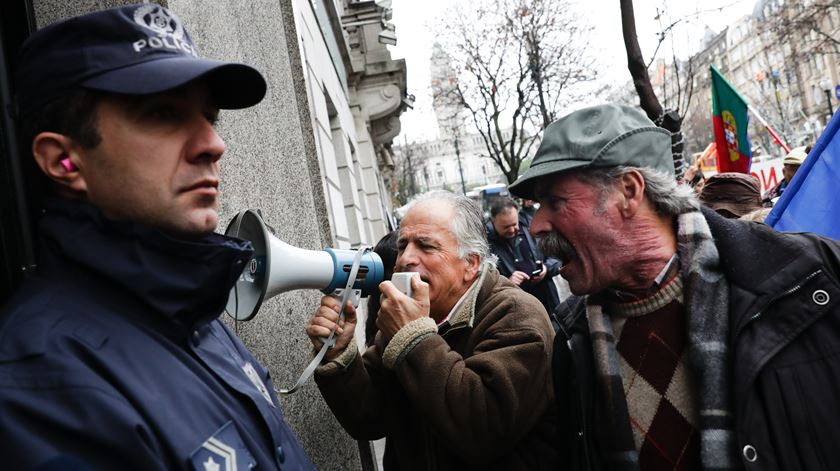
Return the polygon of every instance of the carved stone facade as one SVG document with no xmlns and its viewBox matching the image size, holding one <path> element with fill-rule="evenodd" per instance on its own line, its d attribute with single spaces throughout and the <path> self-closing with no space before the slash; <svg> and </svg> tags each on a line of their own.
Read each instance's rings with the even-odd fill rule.
<svg viewBox="0 0 840 471">
<path fill-rule="evenodd" d="M 391 17 L 390 1 L 318 0 L 296 0 L 295 5 L 313 125 L 329 215 L 330 230 L 335 246 L 345 248 L 374 244 L 393 227 L 391 196 L 387 190 L 393 167 L 391 143 L 400 130 L 399 115 L 412 103 L 406 92 L 406 68 L 404 60 L 393 60 L 386 46 L 396 42 L 393 26 L 388 23 Z"/>
</svg>

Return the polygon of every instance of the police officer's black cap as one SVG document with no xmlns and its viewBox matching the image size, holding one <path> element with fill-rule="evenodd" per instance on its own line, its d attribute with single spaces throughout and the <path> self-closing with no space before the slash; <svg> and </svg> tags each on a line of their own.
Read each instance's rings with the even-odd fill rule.
<svg viewBox="0 0 840 471">
<path fill-rule="evenodd" d="M 209 85 L 213 104 L 224 109 L 238 109 L 255 105 L 265 96 L 266 82 L 257 70 L 247 65 L 201 58 L 184 26 L 174 13 L 156 4 L 137 4 L 92 13 L 54 23 L 34 33 L 22 46 L 17 77 L 17 97 L 20 114 L 37 111 L 41 106 L 76 89 L 84 89 L 139 96 L 165 92 L 200 79 Z"/>
</svg>

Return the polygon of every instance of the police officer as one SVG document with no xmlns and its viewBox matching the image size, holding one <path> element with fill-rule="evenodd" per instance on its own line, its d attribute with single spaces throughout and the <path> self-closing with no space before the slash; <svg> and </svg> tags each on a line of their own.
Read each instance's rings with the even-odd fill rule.
<svg viewBox="0 0 840 471">
<path fill-rule="evenodd" d="M 35 33 L 23 46 L 17 85 L 21 128 L 47 189 L 39 224 L 40 250 L 37 275 L 29 279 L 0 314 L 0 455 L 5 469 L 22 469 L 66 463 L 93 469 L 310 469 L 314 468 L 283 417 L 267 371 L 219 319 L 229 291 L 253 251 L 249 243 L 216 235 L 220 159 L 226 147 L 214 128 L 219 110 L 250 107 L 262 100 L 267 87 L 260 73 L 247 65 L 201 59 L 180 20 L 170 11 L 152 3 L 101 11 L 51 25 Z"/>
</svg>

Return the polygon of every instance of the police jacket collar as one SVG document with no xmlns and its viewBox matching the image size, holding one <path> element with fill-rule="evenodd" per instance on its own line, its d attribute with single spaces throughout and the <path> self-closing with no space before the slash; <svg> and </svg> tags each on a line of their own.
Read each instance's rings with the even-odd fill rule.
<svg viewBox="0 0 840 471">
<path fill-rule="evenodd" d="M 216 318 L 224 309 L 229 292 L 253 252 L 251 243 L 213 233 L 193 239 L 181 239 L 144 225 L 131 222 L 117 222 L 107 219 L 98 208 L 86 203 L 70 199 L 56 198 L 46 202 L 44 214 L 40 222 L 41 250 L 39 261 L 39 274 L 46 277 L 55 276 L 67 277 L 68 273 L 77 273 L 79 281 L 108 279 L 112 284 L 101 288 L 123 291 L 117 295 L 131 294 L 156 313 L 186 328 L 190 328 Z"/>
</svg>

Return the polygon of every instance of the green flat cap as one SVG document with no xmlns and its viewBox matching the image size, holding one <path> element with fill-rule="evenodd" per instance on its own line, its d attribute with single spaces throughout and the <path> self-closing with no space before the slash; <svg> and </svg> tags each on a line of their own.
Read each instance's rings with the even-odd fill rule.
<svg viewBox="0 0 840 471">
<path fill-rule="evenodd" d="M 657 126 L 638 109 L 624 105 L 606 104 L 578 110 L 554 122 L 545 129 L 541 143 L 529 169 L 509 187 L 510 193 L 522 198 L 535 199 L 534 184 L 542 177 L 575 169 L 621 166 L 646 167 L 674 174 L 670 132 Z"/>
</svg>

